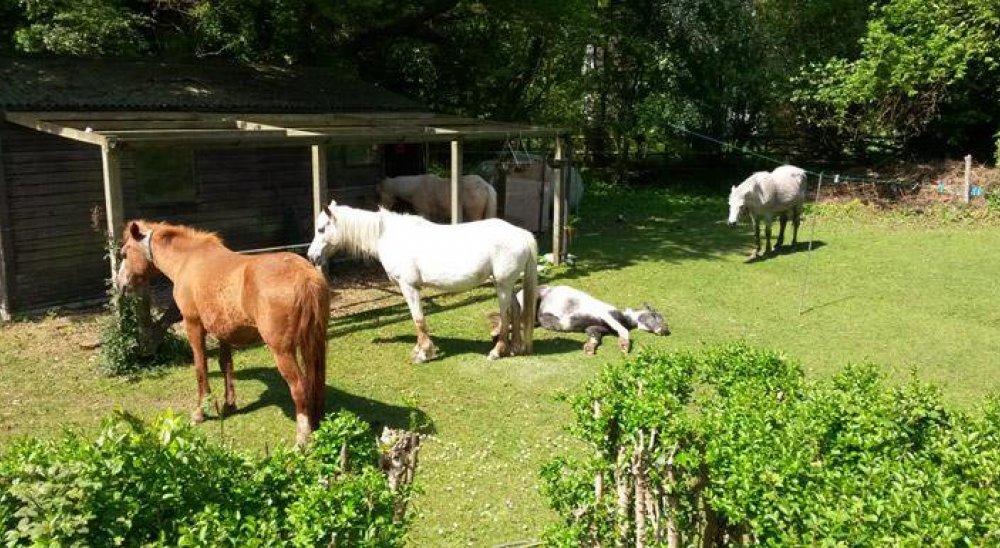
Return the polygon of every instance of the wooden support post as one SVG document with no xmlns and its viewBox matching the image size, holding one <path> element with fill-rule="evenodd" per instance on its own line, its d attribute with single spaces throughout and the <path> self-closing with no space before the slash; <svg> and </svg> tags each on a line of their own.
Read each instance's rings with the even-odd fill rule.
<svg viewBox="0 0 1000 548">
<path fill-rule="evenodd" d="M 13 244 L 12 238 L 13 234 L 9 212 L 9 198 L 7 182 L 4 171 L 3 152 L 2 140 L 0 140 L 0 320 L 9 322 L 13 310 L 15 293 L 14 284 L 15 278 Z"/>
<path fill-rule="evenodd" d="M 971 192 L 971 179 L 972 157 L 971 155 L 966 155 L 964 159 L 965 161 L 964 186 L 964 203 L 968 204 L 970 202 Z"/>
<path fill-rule="evenodd" d="M 124 209 L 121 182 L 120 151 L 111 143 L 106 143 L 101 147 L 105 204 L 108 235 L 116 245 L 122 241 L 124 225 Z M 116 249 L 109 253 L 111 273 L 112 277 L 116 275 L 118 258 Z"/>
<path fill-rule="evenodd" d="M 562 135 L 556 138 L 554 156 L 557 167 L 556 176 L 553 182 L 553 191 L 552 248 L 553 264 L 558 265 L 562 263 L 564 254 L 564 217 L 565 213 L 564 208 L 565 173 L 564 154 L 564 143 Z"/>
<path fill-rule="evenodd" d="M 462 223 L 461 192 L 461 183 L 463 154 L 462 147 L 462 141 L 458 140 L 451 140 L 451 216 L 452 224 Z"/>
<path fill-rule="evenodd" d="M 569 220 L 570 211 L 569 204 L 569 195 L 571 184 L 574 150 L 572 138 L 566 135 L 564 145 L 564 157 L 563 161 L 564 169 L 561 175 L 562 195 L 562 232 L 563 236 L 562 245 L 562 250 L 565 258 L 568 254 L 571 243 Z"/>
<path fill-rule="evenodd" d="M 497 203 L 496 214 L 497 218 L 504 219 L 506 214 L 507 184 L 507 173 L 501 162 L 497 161 L 495 168 L 495 178 L 494 189 L 497 195 Z"/>
<path fill-rule="evenodd" d="M 313 217 L 315 222 L 324 205 L 327 205 L 329 199 L 328 194 L 328 177 L 326 147 L 323 145 L 311 145 L 312 179 Z"/>
</svg>

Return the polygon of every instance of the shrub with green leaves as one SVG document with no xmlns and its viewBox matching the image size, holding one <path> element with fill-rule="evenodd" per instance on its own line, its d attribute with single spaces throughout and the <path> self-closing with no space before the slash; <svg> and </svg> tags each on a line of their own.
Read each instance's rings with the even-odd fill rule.
<svg viewBox="0 0 1000 548">
<path fill-rule="evenodd" d="M 564 520 L 547 534 L 550 543 L 560 545 L 713 545 L 758 543 L 768 545 L 996 545 L 1000 540 L 1000 400 L 990 398 L 979 413 L 965 414 L 946 410 L 936 389 L 913 380 L 903 386 L 889 387 L 874 366 L 849 366 L 831 380 L 806 381 L 799 367 L 780 354 L 736 345 L 693 354 L 644 354 L 608 367 L 574 400 L 575 432 L 591 449 L 581 455 L 558 459 L 543 469 L 544 489 L 553 507 Z"/>
<path fill-rule="evenodd" d="M 71 433 L 56 441 L 29 439 L 16 442 L 0 459 L 0 539 L 3 544 L 85 545 L 232 546 L 396 546 L 402 544 L 406 525 L 393 520 L 395 504 L 408 493 L 393 493 L 378 466 L 376 443 L 366 424 L 351 414 L 340 413 L 323 422 L 306 453 L 282 448 L 264 457 L 247 456 L 208 442 L 191 427 L 187 418 L 166 413 L 147 424 L 123 413 L 111 416 L 94 442 Z"/>
<path fill-rule="evenodd" d="M 101 345 L 99 367 L 102 373 L 108 375 L 133 375 L 140 372 L 169 362 L 182 360 L 186 361 L 192 358 L 189 344 L 169 330 L 156 325 L 158 318 L 149 316 L 144 329 L 141 314 L 150 315 L 148 304 L 138 296 L 112 288 L 109 293 L 108 315 L 101 319 L 100 328 Z"/>
</svg>

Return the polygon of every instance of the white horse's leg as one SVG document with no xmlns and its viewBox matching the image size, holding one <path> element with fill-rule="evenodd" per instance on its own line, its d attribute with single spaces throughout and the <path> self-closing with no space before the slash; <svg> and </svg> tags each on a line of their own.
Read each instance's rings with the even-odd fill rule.
<svg viewBox="0 0 1000 548">
<path fill-rule="evenodd" d="M 765 218 L 765 254 L 770 254 L 772 251 L 771 241 L 772 233 L 772 219 L 768 218 Z"/>
<path fill-rule="evenodd" d="M 609 327 L 617 333 L 619 340 L 619 347 L 625 354 L 631 351 L 631 345 L 629 331 L 626 327 L 616 320 L 613 315 L 607 312 L 605 312 L 600 314 L 601 320 Z"/>
<path fill-rule="evenodd" d="M 752 222 L 754 226 L 755 234 L 755 249 L 752 255 L 751 254 L 751 259 L 755 258 L 759 256 L 761 251 L 760 219 L 760 216 L 752 216 Z"/>
<path fill-rule="evenodd" d="M 523 338 L 523 334 L 524 330 L 521 324 L 522 316 L 522 310 L 513 288 L 510 290 L 512 291 L 509 316 L 511 324 L 511 331 L 510 335 L 511 343 L 510 351 L 512 355 L 519 355 L 523 354 L 525 350 Z"/>
<path fill-rule="evenodd" d="M 495 345 L 488 355 L 488 359 L 493 360 L 501 358 L 510 355 L 510 349 L 508 345 L 512 316 L 511 317 L 513 294 L 513 284 L 509 285 L 496 280 L 495 284 L 501 318 L 499 331 Z M 514 326 L 514 331 L 517 331 L 518 326 Z"/>
<path fill-rule="evenodd" d="M 792 238 L 791 245 L 794 249 L 797 243 L 797 235 L 801 220 L 802 206 L 796 206 L 793 211 L 792 224 L 793 222 L 793 233 Z"/>
<path fill-rule="evenodd" d="M 780 214 L 779 219 L 779 230 L 776 243 L 774 247 L 776 250 L 784 245 L 785 230 L 788 220 L 788 216 L 787 212 Z"/>
<path fill-rule="evenodd" d="M 432 341 L 429 335 L 422 309 L 419 291 L 411 285 L 399 281 L 399 286 L 409 308 L 416 328 L 417 338 L 417 342 L 412 352 L 412 358 L 415 363 L 423 363 L 434 358 L 437 350 Z"/>
<path fill-rule="evenodd" d="M 611 329 L 604 325 L 595 325 L 585 329 L 588 339 L 583 348 L 585 353 L 592 356 L 596 354 L 597 348 L 600 346 L 603 336 L 611 333 Z"/>
</svg>

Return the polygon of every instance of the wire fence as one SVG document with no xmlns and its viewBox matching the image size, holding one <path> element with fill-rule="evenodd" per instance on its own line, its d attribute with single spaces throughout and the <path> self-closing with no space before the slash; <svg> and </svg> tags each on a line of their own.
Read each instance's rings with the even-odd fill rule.
<svg viewBox="0 0 1000 548">
<path fill-rule="evenodd" d="M 928 180 L 910 176 L 890 178 L 849 174 L 836 169 L 824 169 L 810 166 L 808 162 L 794 162 L 809 175 L 810 184 L 816 184 L 822 175 L 823 181 L 831 190 L 840 187 L 869 185 L 880 198 L 886 198 L 889 193 L 898 197 L 932 185 L 937 187 L 938 194 L 967 194 L 973 198 L 985 195 L 983 181 L 974 181 L 969 188 L 957 191 L 952 189 L 941 179 Z M 463 152 L 467 163 L 479 164 L 486 161 L 496 161 L 505 157 L 517 156 L 522 151 L 527 154 L 546 155 L 537 151 L 546 145 L 547 138 L 523 138 L 513 133 L 498 147 L 492 143 L 477 147 L 470 143 Z M 789 163 L 772 155 L 755 150 L 748 145 L 740 145 L 676 124 L 666 122 L 667 126 L 678 132 L 702 141 L 718 145 L 724 151 L 732 151 L 747 157 L 777 166 Z M 429 145 L 425 152 L 425 160 L 428 167 L 432 164 L 447 165 L 450 161 L 450 152 L 447 148 Z M 618 150 L 602 150 L 585 146 L 575 149 L 578 155 L 602 155 L 612 157 L 622 152 Z"/>
</svg>

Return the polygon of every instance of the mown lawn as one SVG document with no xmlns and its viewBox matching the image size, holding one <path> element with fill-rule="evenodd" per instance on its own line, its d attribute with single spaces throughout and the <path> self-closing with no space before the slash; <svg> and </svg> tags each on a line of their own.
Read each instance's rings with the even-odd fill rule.
<svg viewBox="0 0 1000 548">
<path fill-rule="evenodd" d="M 888 219 L 855 212 L 818 214 L 803 227 L 804 242 L 815 229 L 814 252 L 798 251 L 751 264 L 743 263 L 751 245 L 748 226 L 733 230 L 725 226 L 726 200 L 658 191 L 596 191 L 587 198 L 572 251 L 580 259 L 574 268 L 558 273 L 557 279 L 622 305 L 653 304 L 666 313 L 674 335 L 660 339 L 644 333 L 634 336 L 637 347 L 688 349 L 739 339 L 781 350 L 801 362 L 809 375 L 827 375 L 849 362 L 869 361 L 882 365 L 893 380 L 912 374 L 939 385 L 952 406 L 970 407 L 1000 382 L 1000 252 L 1000 227 L 981 221 L 971 223 Z M 418 367 L 408 362 L 414 335 L 402 297 L 388 293 L 375 310 L 336 318 L 330 328 L 328 401 L 382 425 L 419 427 L 433 434 L 422 450 L 411 540 L 414 545 L 487 545 L 536 538 L 553 517 L 537 490 L 537 468 L 553 455 L 575 449 L 563 430 L 569 421 L 568 408 L 556 396 L 575 389 L 607 361 L 621 359 L 611 338 L 593 359 L 581 353 L 582 336 L 539 333 L 535 356 L 488 362 L 485 315 L 494 305 L 489 291 L 479 290 L 467 294 L 435 297 L 428 309 L 431 329 L 446 357 Z M 0 443 L 19 435 L 55 436 L 63 426 L 91 429 L 114 407 L 149 416 L 168 407 L 188 411 L 196 390 L 193 375 L 186 365 L 133 381 L 101 378 L 95 371 L 94 353 L 76 345 L 93 332 L 92 316 L 15 323 L 0 329 Z M 294 440 L 289 394 L 263 348 L 237 353 L 237 397 L 242 413 L 225 421 L 209 420 L 199 429 L 220 442 L 256 452 Z M 214 364 L 212 382 L 221 398 L 221 380 Z"/>
</svg>

